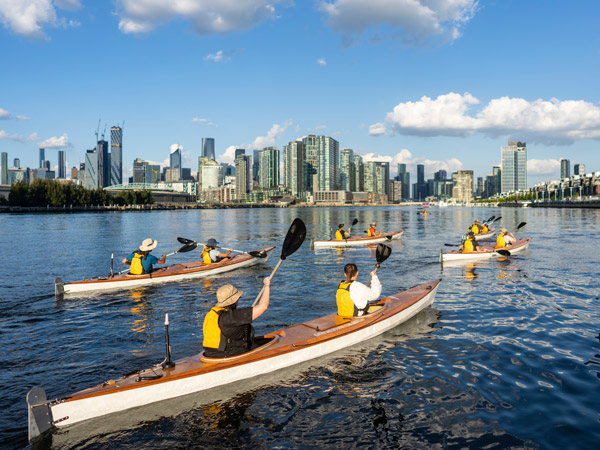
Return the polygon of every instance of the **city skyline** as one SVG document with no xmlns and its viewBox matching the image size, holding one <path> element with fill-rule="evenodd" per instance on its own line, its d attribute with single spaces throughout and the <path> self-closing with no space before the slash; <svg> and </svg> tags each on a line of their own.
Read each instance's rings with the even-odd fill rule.
<svg viewBox="0 0 600 450">
<path fill-rule="evenodd" d="M 335 1 L 297 4 L 256 0 L 240 1 L 237 12 L 204 0 L 188 0 L 185 13 L 156 0 L 148 0 L 146 12 L 137 14 L 129 0 L 113 5 L 74 0 L 33 2 L 22 0 L 23 10 L 0 1 L 0 42 L 6 53 L 5 60 L 19 63 L 3 74 L 3 89 L 0 99 L 0 149 L 26 167 L 36 167 L 39 147 L 44 147 L 53 169 L 58 167 L 58 150 L 66 152 L 67 170 L 85 161 L 86 150 L 95 147 L 94 133 L 100 120 L 102 128 L 124 122 L 122 163 L 124 180 L 132 175 L 133 161 L 138 157 L 167 167 L 171 148 L 181 145 L 183 166 L 194 168 L 205 137 L 214 137 L 216 160 L 233 164 L 235 149 L 244 148 L 247 154 L 273 146 L 282 151 L 285 145 L 310 134 L 330 136 L 365 161 L 389 162 L 392 177 L 400 162 L 414 175 L 418 164 L 424 164 L 426 179 L 438 171 L 473 170 L 475 179 L 491 174 L 494 166 L 500 165 L 500 150 L 510 140 L 527 142 L 527 186 L 559 177 L 561 157 L 592 170 L 600 167 L 600 111 L 595 74 L 599 72 L 598 39 L 594 30 L 600 7 L 596 2 L 571 3 L 505 2 L 493 4 L 464 0 L 444 9 L 425 2 L 400 2 Z M 206 7 L 209 3 L 221 16 L 221 28 L 207 18 Z M 292 66 L 299 68 L 294 74 L 283 69 Z M 154 14 L 162 3 L 162 15 Z"/>
</svg>

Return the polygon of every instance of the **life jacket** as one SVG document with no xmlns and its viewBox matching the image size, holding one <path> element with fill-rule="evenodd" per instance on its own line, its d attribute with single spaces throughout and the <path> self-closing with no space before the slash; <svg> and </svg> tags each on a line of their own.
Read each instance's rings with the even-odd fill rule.
<svg viewBox="0 0 600 450">
<path fill-rule="evenodd" d="M 475 224 L 471 227 L 471 231 L 476 235 L 480 234 L 479 233 L 479 226 L 476 224 Z"/>
<path fill-rule="evenodd" d="M 228 339 L 224 335 L 219 325 L 219 316 L 227 309 L 222 307 L 213 307 L 205 317 L 203 325 L 203 332 L 204 336 L 203 345 L 206 349 L 206 347 L 217 350 L 220 352 L 225 352 L 228 343 Z"/>
<path fill-rule="evenodd" d="M 481 232 L 482 234 L 486 234 L 489 230 L 486 224 L 485 223 L 482 227 Z"/>
<path fill-rule="evenodd" d="M 495 247 L 496 248 L 502 248 L 506 246 L 506 242 L 503 234 L 499 234 L 497 237 L 497 241 Z"/>
<path fill-rule="evenodd" d="M 368 236 L 375 236 L 377 232 L 376 231 L 374 227 L 370 227 L 368 231 Z"/>
<path fill-rule="evenodd" d="M 141 253 L 135 252 L 130 265 L 130 274 L 135 275 L 140 275 L 144 273 L 144 271 L 142 263 L 142 258 L 144 257 L 143 253 Z"/>
<path fill-rule="evenodd" d="M 203 251 L 201 255 L 201 256 L 203 260 L 204 264 L 208 265 L 212 263 L 213 263 L 212 258 L 211 258 L 209 253 L 212 249 L 213 248 L 206 247 Z"/>
<path fill-rule="evenodd" d="M 473 252 L 474 250 L 473 240 L 470 238 L 468 238 L 464 243 L 464 252 Z"/>
<path fill-rule="evenodd" d="M 342 233 L 342 231 L 338 229 L 335 234 L 336 240 L 344 240 L 345 238 L 345 237 Z"/>
<path fill-rule="evenodd" d="M 357 316 L 360 312 L 352 300 L 349 291 L 352 281 L 350 282 L 343 281 L 339 284 L 336 296 L 336 302 L 338 309 L 337 315 L 346 317 L 353 316 Z"/>
</svg>

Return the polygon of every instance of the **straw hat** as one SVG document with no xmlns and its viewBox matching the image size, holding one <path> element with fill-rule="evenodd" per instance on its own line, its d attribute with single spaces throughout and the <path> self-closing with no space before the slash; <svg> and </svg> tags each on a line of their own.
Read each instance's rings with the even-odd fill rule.
<svg viewBox="0 0 600 450">
<path fill-rule="evenodd" d="M 237 289 L 231 284 L 227 284 L 219 288 L 216 293 L 217 297 L 216 307 L 223 307 L 231 305 L 237 302 L 239 298 L 243 295 L 243 292 Z"/>
<path fill-rule="evenodd" d="M 501 229 L 500 227 L 500 232 L 505 233 L 507 233 L 507 229 L 503 227 Z"/>
<path fill-rule="evenodd" d="M 139 248 L 139 250 L 143 252 L 146 251 L 150 251 L 156 248 L 158 242 L 157 241 L 150 238 L 146 238 L 142 243 Z"/>
<path fill-rule="evenodd" d="M 481 222 L 479 220 L 475 220 L 476 225 L 477 224 Z"/>
<path fill-rule="evenodd" d="M 372 222 L 371 224 L 370 222 L 370 226 L 374 227 L 375 225 L 376 227 L 376 222 Z"/>
</svg>

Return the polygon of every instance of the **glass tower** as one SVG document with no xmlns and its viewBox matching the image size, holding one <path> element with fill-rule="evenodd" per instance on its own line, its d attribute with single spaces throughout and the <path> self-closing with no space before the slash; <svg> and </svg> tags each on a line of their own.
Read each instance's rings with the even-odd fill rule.
<svg viewBox="0 0 600 450">
<path fill-rule="evenodd" d="M 123 180 L 122 159 L 122 143 L 123 131 L 121 127 L 113 126 L 111 129 L 111 141 L 110 164 L 110 185 L 121 185 Z"/>
<path fill-rule="evenodd" d="M 178 148 L 170 154 L 170 168 L 172 169 L 176 169 L 178 170 L 178 174 L 177 179 L 181 179 L 181 171 L 182 165 L 181 161 L 182 159 L 181 152 L 181 148 Z"/>
<path fill-rule="evenodd" d="M 346 191 L 354 192 L 356 189 L 354 165 L 354 153 L 352 149 L 342 149 L 340 152 L 340 189 Z"/>
<path fill-rule="evenodd" d="M 509 142 L 508 146 L 502 147 L 501 154 L 501 192 L 504 193 L 525 190 L 527 186 L 527 154 L 526 143 L 518 142 Z"/>
<path fill-rule="evenodd" d="M 258 152 L 259 166 L 259 185 L 260 187 L 269 189 L 278 187 L 279 183 L 279 150 L 275 147 L 267 147 Z"/>
<path fill-rule="evenodd" d="M 45 148 L 39 148 L 39 164 L 38 168 L 40 168 L 44 167 L 45 155 Z"/>
<path fill-rule="evenodd" d="M 64 150 L 59 150 L 58 153 L 58 178 L 61 179 L 65 179 L 66 177 L 66 155 Z"/>
<path fill-rule="evenodd" d="M 304 162 L 303 161 L 303 145 L 301 141 L 293 141 L 286 145 L 285 145 L 283 150 L 284 166 L 284 180 L 285 186 L 293 196 L 297 197 L 301 196 L 304 190 L 303 177 Z"/>
<path fill-rule="evenodd" d="M 215 142 L 214 138 L 203 138 L 202 141 L 202 156 L 210 159 L 215 160 Z"/>
</svg>

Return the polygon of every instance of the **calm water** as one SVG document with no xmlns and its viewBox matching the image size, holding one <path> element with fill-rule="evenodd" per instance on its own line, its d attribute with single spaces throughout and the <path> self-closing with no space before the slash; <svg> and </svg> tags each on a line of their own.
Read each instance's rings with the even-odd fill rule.
<svg viewBox="0 0 600 450">
<path fill-rule="evenodd" d="M 373 219 L 382 230 L 405 229 L 402 240 L 392 243 L 393 253 L 380 269 L 384 296 L 433 279 L 443 278 L 432 308 L 384 335 L 328 357 L 244 383 L 220 388 L 57 431 L 43 445 L 56 448 L 114 449 L 211 448 L 343 448 L 364 446 L 374 448 L 598 448 L 600 440 L 600 311 L 598 265 L 600 210 L 567 210 L 467 208 L 431 208 L 429 217 L 418 216 L 416 207 L 210 210 L 98 214 L 0 215 L 2 274 L 0 281 L 0 401 L 5 411 L 0 417 L 0 449 L 27 448 L 26 392 L 33 386 L 41 385 L 52 399 L 159 362 L 164 358 L 164 315 L 169 313 L 173 358 L 189 356 L 201 350 L 203 318 L 221 284 L 232 283 L 245 292 L 244 298 L 249 306 L 278 259 L 284 235 L 295 216 L 304 219 L 308 230 L 307 242 L 285 261 L 273 281 L 271 307 L 255 324 L 259 334 L 335 311 L 335 290 L 345 263 L 356 262 L 364 282 L 375 263 L 373 250 L 362 248 L 344 250 L 311 250 L 309 239 L 328 237 L 331 227 L 359 218 L 355 231 L 363 231 Z M 70 280 L 109 274 L 111 252 L 118 262 L 148 236 L 159 240 L 158 254 L 177 250 L 179 236 L 205 241 L 212 237 L 235 249 L 251 250 L 276 245 L 276 253 L 267 264 L 213 278 L 62 300 L 53 296 L 54 277 Z M 485 219 L 492 215 L 504 217 L 498 224 L 514 229 L 522 220 L 528 223 L 517 235 L 534 237 L 528 251 L 508 259 L 440 268 L 438 254 L 444 243 L 455 243 L 473 219 Z M 196 252 L 175 255 L 168 262 L 182 262 L 200 255 Z M 115 272 L 124 267 L 116 261 Z"/>
</svg>

